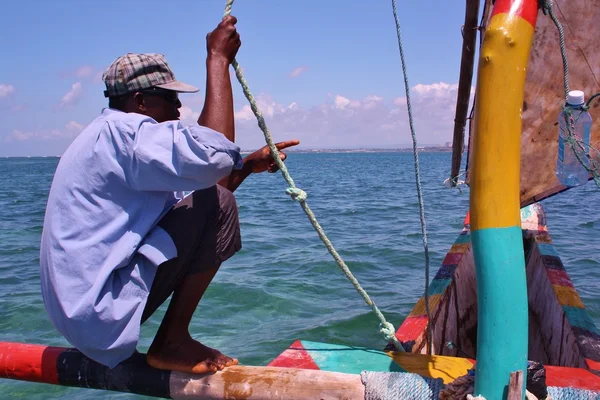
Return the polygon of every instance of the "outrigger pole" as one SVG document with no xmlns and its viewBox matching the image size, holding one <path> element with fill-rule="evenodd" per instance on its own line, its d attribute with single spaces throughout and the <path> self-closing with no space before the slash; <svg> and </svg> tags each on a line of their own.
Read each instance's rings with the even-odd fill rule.
<svg viewBox="0 0 600 400">
<path fill-rule="evenodd" d="M 139 394 L 162 398 L 214 400 L 219 399 L 246 399 L 250 400 L 279 399 L 295 400 L 316 399 L 337 399 L 360 400 L 364 399 L 365 391 L 360 375 L 306 369 L 267 367 L 232 366 L 213 374 L 198 375 L 160 370 L 152 368 L 145 363 L 145 354 L 139 353 L 112 369 L 93 361 L 75 349 L 28 344 L 5 342 L 0 342 L 0 378 L 4 378 L 74 387 L 97 389 Z"/>
</svg>

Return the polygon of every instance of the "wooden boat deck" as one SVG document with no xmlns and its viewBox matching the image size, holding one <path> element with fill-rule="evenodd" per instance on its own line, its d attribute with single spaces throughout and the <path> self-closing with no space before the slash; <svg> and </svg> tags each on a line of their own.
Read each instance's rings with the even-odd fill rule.
<svg viewBox="0 0 600 400">
<path fill-rule="evenodd" d="M 469 219 L 467 214 L 464 228 L 451 248 L 429 287 L 429 292 L 433 331 L 432 356 L 425 356 L 427 318 L 424 298 L 420 299 L 395 334 L 408 353 L 396 353 L 389 351 L 380 351 L 304 341 L 297 341 L 268 365 L 272 366 L 315 369 L 359 374 L 362 370 L 413 372 L 426 377 L 444 378 L 445 384 L 464 374 L 473 366 L 476 355 L 477 325 L 477 289 L 470 238 Z M 548 386 L 600 390 L 600 332 L 594 324 L 567 273 L 548 232 L 545 214 L 541 205 L 535 204 L 523 208 L 521 212 L 528 284 L 530 333 L 529 344 L 529 359 L 545 364 Z"/>
<path fill-rule="evenodd" d="M 443 379 L 445 383 L 451 382 L 460 376 L 467 374 L 467 371 L 473 367 L 474 361 L 464 358 L 441 356 L 431 356 L 398 352 L 382 351 L 358 347 L 353 347 L 324 343 L 297 340 L 286 350 L 267 365 L 273 367 L 288 367 L 320 370 L 353 374 L 359 374 L 363 371 L 388 372 L 413 372 L 425 377 Z"/>
<path fill-rule="evenodd" d="M 568 275 L 548 232 L 545 214 L 540 204 L 524 207 L 521 212 L 529 297 L 530 340 L 529 359 L 547 365 L 589 368 L 600 372 L 600 332 L 594 324 Z M 477 324 L 477 290 L 470 239 L 469 220 L 467 215 L 464 228 L 447 255 L 429 287 L 430 304 L 434 329 L 433 350 L 434 354 L 475 357 Z M 425 353 L 425 329 L 428 321 L 422 297 L 395 334 L 410 352 Z M 447 346 L 447 342 L 453 342 L 453 349 Z"/>
<path fill-rule="evenodd" d="M 470 359 L 450 356 L 442 356 L 384 351 L 307 341 L 298 340 L 267 365 L 271 367 L 296 368 L 318 370 L 351 374 L 359 374 L 364 370 L 380 372 L 408 372 L 415 373 L 428 378 L 442 378 L 448 384 L 458 377 L 467 374 L 468 370 L 474 367 L 475 361 Z M 594 390 L 600 390 L 600 377 L 586 369 L 554 366 L 546 366 L 546 382 L 548 386 Z"/>
</svg>

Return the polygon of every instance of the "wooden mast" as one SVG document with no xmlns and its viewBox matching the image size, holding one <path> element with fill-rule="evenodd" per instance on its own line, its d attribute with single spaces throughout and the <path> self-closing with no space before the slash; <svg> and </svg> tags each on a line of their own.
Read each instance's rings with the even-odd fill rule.
<svg viewBox="0 0 600 400">
<path fill-rule="evenodd" d="M 532 46 L 538 10 L 537 0 L 496 0 L 480 53 L 478 66 L 475 132 L 472 151 L 470 204 L 471 234 L 476 273 L 478 306 L 477 345 L 477 363 L 475 379 L 475 395 L 481 395 L 489 400 L 505 399 L 510 373 L 516 370 L 526 371 L 528 348 L 528 303 L 519 197 L 520 193 L 521 113 L 524 95 L 527 63 Z"/>
<path fill-rule="evenodd" d="M 452 163 L 450 179 L 452 186 L 455 186 L 460 169 L 462 154 L 464 150 L 464 137 L 468 111 L 473 73 L 474 60 L 478 27 L 477 22 L 479 11 L 479 0 L 466 0 L 465 20 L 463 28 L 463 41 L 461 62 L 459 83 L 455 117 L 454 121 L 453 146 Z"/>
</svg>

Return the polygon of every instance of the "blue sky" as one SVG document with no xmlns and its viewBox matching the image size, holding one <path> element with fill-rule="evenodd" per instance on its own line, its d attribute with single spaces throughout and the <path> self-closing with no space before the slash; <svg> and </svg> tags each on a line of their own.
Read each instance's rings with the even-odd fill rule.
<svg viewBox="0 0 600 400">
<path fill-rule="evenodd" d="M 191 124 L 202 108 L 205 77 L 206 35 L 221 19 L 225 2 L 212 0 L 84 0 L 22 0 L 3 3 L 3 23 L 0 27 L 4 63 L 0 63 L 0 156 L 60 155 L 82 128 L 98 115 L 106 104 L 100 74 L 116 57 L 128 52 L 156 52 L 164 54 L 178 79 L 202 88 L 199 94 L 182 96 L 182 120 Z M 304 148 L 392 147 L 411 143 L 406 116 L 403 81 L 394 23 L 390 1 L 237 0 L 232 8 L 243 43 L 237 59 L 266 119 L 275 140 L 299 138 Z M 464 17 L 464 1 L 433 2 L 398 1 L 419 143 L 443 143 L 451 140 L 462 40 L 460 30 Z M 258 148 L 265 143 L 232 72 L 236 112 L 237 142 L 245 149 Z"/>
</svg>

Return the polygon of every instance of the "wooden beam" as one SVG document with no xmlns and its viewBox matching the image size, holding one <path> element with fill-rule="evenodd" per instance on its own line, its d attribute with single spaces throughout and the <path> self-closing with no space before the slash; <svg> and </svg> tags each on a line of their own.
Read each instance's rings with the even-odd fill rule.
<svg viewBox="0 0 600 400">
<path fill-rule="evenodd" d="M 463 41 L 459 83 L 455 117 L 454 121 L 453 148 L 451 174 L 451 183 L 454 187 L 459 173 L 462 156 L 464 149 L 464 137 L 470 97 L 477 35 L 478 28 L 479 0 L 466 0 L 465 20 L 463 28 Z"/>
<path fill-rule="evenodd" d="M 361 400 L 365 398 L 365 390 L 359 375 L 341 373 L 316 370 L 306 370 L 290 368 L 233 366 L 215 374 L 200 376 L 174 372 L 171 376 L 170 389 L 170 394 L 173 399 L 201 399 L 206 400 L 229 399 L 280 399 L 293 400 L 316 399 L 334 399 Z"/>
<path fill-rule="evenodd" d="M 512 372 L 510 375 L 509 383 L 507 400 L 521 400 L 523 391 L 524 380 L 524 376 L 523 371 L 519 370 L 520 371 Z"/>
<path fill-rule="evenodd" d="M 365 391 L 359 374 L 350 374 L 317 370 L 309 370 L 290 368 L 247 366 L 233 366 L 213 374 L 198 375 L 154 369 L 145 362 L 145 354 L 137 353 L 112 369 L 91 360 L 75 349 L 19 343 L 0 342 L 0 378 L 4 378 L 66 386 L 97 389 L 139 394 L 162 398 L 215 400 L 213 399 L 286 399 L 290 400 L 311 399 L 340 399 L 355 400 L 364 399 Z"/>
</svg>

